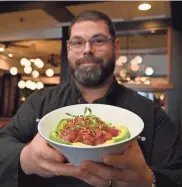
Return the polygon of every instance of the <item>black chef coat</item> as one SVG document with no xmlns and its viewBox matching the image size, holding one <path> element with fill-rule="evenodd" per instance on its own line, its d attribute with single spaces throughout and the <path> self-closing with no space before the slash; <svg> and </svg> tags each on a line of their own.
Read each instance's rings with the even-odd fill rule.
<svg viewBox="0 0 182 187">
<path fill-rule="evenodd" d="M 37 133 L 37 125 L 39 120 L 46 114 L 51 111 L 65 106 L 82 103 L 86 103 L 82 97 L 81 93 L 74 82 L 62 84 L 52 88 L 46 88 L 35 92 L 30 96 L 26 100 L 19 109 L 11 121 L 0 133 L 0 187 L 25 187 L 23 186 L 40 187 L 89 187 L 90 185 L 72 177 L 61 177 L 63 176 L 48 179 L 33 175 L 28 176 L 24 174 L 20 167 L 19 158 L 20 160 L 20 153 L 25 144 L 31 141 Z M 106 95 L 103 97 L 94 101 L 94 103 L 98 103 L 112 105 L 125 108 L 137 114 L 143 119 L 145 126 L 138 143 L 141 148 L 147 163 L 152 169 L 157 179 L 157 187 L 176 187 L 182 186 L 182 146 L 180 125 L 173 123 L 165 112 L 157 105 L 148 99 L 140 95 L 136 92 L 121 85 L 118 85 L 116 81 L 113 81 L 113 83 Z M 132 159 L 135 159 L 134 154 Z"/>
</svg>

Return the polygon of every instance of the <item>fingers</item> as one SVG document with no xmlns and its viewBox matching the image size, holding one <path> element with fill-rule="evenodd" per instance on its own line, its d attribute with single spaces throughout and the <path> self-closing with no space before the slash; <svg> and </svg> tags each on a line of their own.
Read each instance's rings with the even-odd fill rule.
<svg viewBox="0 0 182 187">
<path fill-rule="evenodd" d="M 46 171 L 48 171 L 52 173 L 56 176 L 74 176 L 78 175 L 77 176 L 81 175 L 81 172 L 79 168 L 75 166 L 62 163 L 55 161 L 51 161 L 45 160 L 40 163 L 40 167 Z"/>
<path fill-rule="evenodd" d="M 82 172 L 81 176 L 78 176 L 77 178 L 82 180 L 87 183 L 95 187 L 108 187 L 108 181 L 101 178 L 97 176 L 92 173 L 90 173 L 86 171 L 82 170 Z"/>
<path fill-rule="evenodd" d="M 82 163 L 81 168 L 86 171 L 101 177 L 104 179 L 108 180 L 112 180 L 114 178 L 113 173 L 113 169 L 110 168 L 106 166 L 99 164 L 89 161 L 86 161 Z"/>
<path fill-rule="evenodd" d="M 91 162 L 92 161 L 85 161 L 81 166 L 81 167 L 83 170 L 93 174 L 101 178 L 106 180 L 107 181 L 111 180 L 118 181 L 123 181 L 127 182 L 132 181 L 136 181 L 138 174 L 136 172 L 129 170 L 123 170 L 111 167 L 110 167 L 103 165 Z"/>
<path fill-rule="evenodd" d="M 115 167 L 125 169 L 134 167 L 132 165 L 134 164 L 130 162 L 128 157 L 126 157 L 119 155 L 108 155 L 104 157 L 104 162 L 106 165 L 113 166 Z"/>
<path fill-rule="evenodd" d="M 133 141 L 132 143 L 126 151 L 121 155 L 116 155 L 112 154 L 104 156 L 104 158 L 103 159 L 105 164 L 108 165 L 124 169 L 132 169 L 136 170 L 141 167 L 141 166 L 146 164 L 141 150 L 137 142 L 138 141 Z"/>
</svg>

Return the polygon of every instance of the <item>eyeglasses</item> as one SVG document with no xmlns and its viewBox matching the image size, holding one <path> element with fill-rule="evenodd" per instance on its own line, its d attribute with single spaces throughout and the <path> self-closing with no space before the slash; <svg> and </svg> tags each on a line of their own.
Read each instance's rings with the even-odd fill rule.
<svg viewBox="0 0 182 187">
<path fill-rule="evenodd" d="M 90 45 L 93 50 L 103 50 L 106 45 L 109 41 L 113 40 L 113 38 L 109 36 L 106 36 L 102 35 L 100 36 L 96 36 L 89 39 L 88 41 L 81 37 L 77 37 L 70 39 L 72 40 L 67 41 L 67 43 L 72 51 L 75 52 L 82 52 L 84 49 L 87 42 L 89 42 Z"/>
</svg>

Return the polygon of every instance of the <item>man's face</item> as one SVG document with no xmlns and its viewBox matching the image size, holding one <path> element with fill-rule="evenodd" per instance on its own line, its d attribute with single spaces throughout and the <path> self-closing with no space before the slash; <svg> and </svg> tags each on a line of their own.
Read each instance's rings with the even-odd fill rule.
<svg viewBox="0 0 182 187">
<path fill-rule="evenodd" d="M 104 21 L 99 21 L 95 22 L 91 21 L 82 21 L 74 24 L 71 30 L 70 37 L 70 42 L 68 45 L 68 56 L 69 64 L 72 73 L 76 81 L 80 84 L 86 87 L 96 87 L 103 84 L 107 78 L 109 78 L 113 74 L 115 63 L 116 54 L 118 54 L 119 48 L 119 43 L 117 39 L 114 43 L 109 32 L 108 27 Z"/>
</svg>

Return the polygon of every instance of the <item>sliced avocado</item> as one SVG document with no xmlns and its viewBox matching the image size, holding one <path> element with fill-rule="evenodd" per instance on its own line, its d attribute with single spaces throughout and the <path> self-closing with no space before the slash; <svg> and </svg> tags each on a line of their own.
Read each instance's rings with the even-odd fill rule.
<svg viewBox="0 0 182 187">
<path fill-rule="evenodd" d="M 125 140 L 129 138 L 130 138 L 130 134 L 128 128 L 121 126 L 118 128 L 120 131 L 118 136 L 113 138 L 114 141 L 117 142 Z"/>
<path fill-rule="evenodd" d="M 67 142 L 61 139 L 57 136 L 56 132 L 53 131 L 53 133 L 52 131 L 49 137 L 50 139 L 54 141 L 59 143 L 66 144 L 70 145 L 72 143 L 68 142 Z"/>
<path fill-rule="evenodd" d="M 59 133 L 64 127 L 67 123 L 68 123 L 69 119 L 62 119 L 57 126 L 56 131 L 56 133 Z"/>
</svg>

